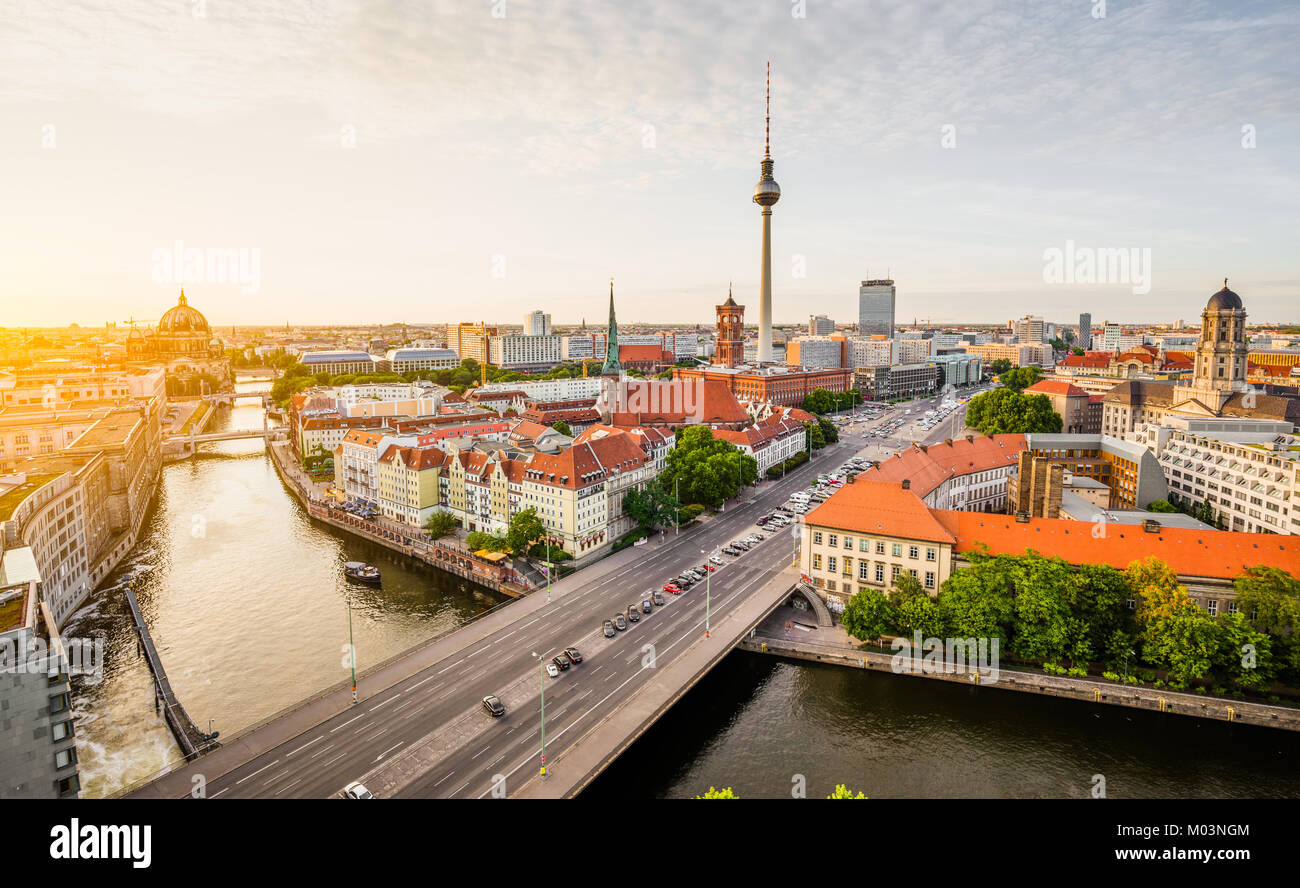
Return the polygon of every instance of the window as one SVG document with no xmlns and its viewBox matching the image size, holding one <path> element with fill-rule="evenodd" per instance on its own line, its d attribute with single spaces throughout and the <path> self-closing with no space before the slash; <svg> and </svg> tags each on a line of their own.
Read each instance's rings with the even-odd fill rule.
<svg viewBox="0 0 1300 888">
<path fill-rule="evenodd" d="M 882 541 L 877 541 L 875 548 L 876 554 L 881 555 L 885 555 L 885 543 Z"/>
<path fill-rule="evenodd" d="M 895 557 L 901 557 L 902 551 L 902 546 L 898 543 L 893 543 L 892 546 L 892 555 Z"/>
<path fill-rule="evenodd" d="M 827 559 L 827 571 L 834 573 L 837 568 L 837 560 L 835 556 L 829 556 Z"/>
<path fill-rule="evenodd" d="M 909 559 L 915 559 L 919 558 L 919 547 L 914 545 L 909 547 Z"/>
<path fill-rule="evenodd" d="M 51 725 L 52 739 L 57 742 L 65 739 L 73 734 L 73 727 L 71 721 L 63 721 Z"/>
<path fill-rule="evenodd" d="M 851 537 L 845 535 L 844 540 L 844 549 L 853 549 L 853 542 Z"/>
<path fill-rule="evenodd" d="M 934 562 L 937 556 L 936 549 L 932 547 L 927 547 L 926 552 L 926 560 L 930 562 Z"/>
<path fill-rule="evenodd" d="M 935 587 L 935 574 L 931 571 L 927 571 L 925 575 L 925 588 L 932 589 Z"/>
<path fill-rule="evenodd" d="M 898 565 L 891 565 L 891 580 L 896 579 L 901 571 L 901 567 Z"/>
<path fill-rule="evenodd" d="M 870 552 L 870 541 L 866 539 L 860 539 L 859 542 L 859 551 L 864 552 Z"/>
<path fill-rule="evenodd" d="M 60 769 L 68 767 L 76 763 L 76 748 L 73 746 L 66 749 L 56 751 L 55 756 L 55 765 L 56 769 Z"/>
<path fill-rule="evenodd" d="M 820 545 L 822 542 L 822 532 L 813 532 L 813 543 L 816 545 Z"/>
<path fill-rule="evenodd" d="M 831 547 L 838 547 L 838 534 L 828 534 L 828 545 Z"/>
<path fill-rule="evenodd" d="M 1210 616 L 1217 616 L 1218 608 L 1218 599 L 1211 599 L 1207 601 L 1206 609 Z"/>
<path fill-rule="evenodd" d="M 879 563 L 875 564 L 875 583 L 884 583 L 884 565 Z"/>
<path fill-rule="evenodd" d="M 817 554 L 813 554 L 812 559 L 812 567 L 815 569 L 821 569 L 821 555 Z"/>
<path fill-rule="evenodd" d="M 862 581 L 869 581 L 869 564 L 865 561 L 860 561 L 858 567 L 858 579 Z"/>
</svg>

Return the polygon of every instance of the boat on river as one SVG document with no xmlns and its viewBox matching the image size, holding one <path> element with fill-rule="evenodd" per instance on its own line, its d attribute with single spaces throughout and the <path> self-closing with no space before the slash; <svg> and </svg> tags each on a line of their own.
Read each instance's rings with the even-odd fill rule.
<svg viewBox="0 0 1300 888">
<path fill-rule="evenodd" d="M 345 562 L 344 567 L 346 577 L 351 580 L 378 585 L 381 581 L 381 573 L 376 567 L 362 562 Z"/>
</svg>

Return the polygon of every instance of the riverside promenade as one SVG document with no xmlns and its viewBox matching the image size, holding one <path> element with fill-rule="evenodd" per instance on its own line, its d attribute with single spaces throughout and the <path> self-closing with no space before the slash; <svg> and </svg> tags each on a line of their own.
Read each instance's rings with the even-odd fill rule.
<svg viewBox="0 0 1300 888">
<path fill-rule="evenodd" d="M 862 647 L 838 623 L 830 629 L 818 629 L 792 608 L 782 608 L 736 646 L 739 650 L 878 672 L 888 672 L 904 678 L 940 680 L 987 688 L 1038 694 L 1095 703 L 1300 732 L 1300 710 L 1293 708 L 1095 680 L 1063 677 L 1001 668 L 994 682 L 970 669 L 956 672 L 923 672 L 919 660 L 910 672 L 894 672 L 894 656 L 887 641 L 880 651 Z"/>
</svg>

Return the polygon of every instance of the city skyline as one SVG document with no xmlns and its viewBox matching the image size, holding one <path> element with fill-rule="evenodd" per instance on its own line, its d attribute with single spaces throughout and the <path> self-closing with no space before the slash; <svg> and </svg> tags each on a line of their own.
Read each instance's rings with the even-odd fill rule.
<svg viewBox="0 0 1300 888">
<path fill-rule="evenodd" d="M 729 13 L 670 3 L 651 13 L 612 7 L 547 16 L 518 3 L 504 13 L 439 4 L 426 13 L 323 12 L 289 1 L 279 17 L 209 5 L 201 18 L 185 4 L 162 16 L 142 2 L 80 19 L 39 8 L 0 21 L 16 38 L 0 56 L 0 102 L 5 106 L 7 325 L 94 324 L 150 316 L 183 285 L 224 324 L 454 320 L 466 301 L 484 315 L 515 318 L 542 304 L 564 325 L 590 314 L 599 282 L 618 275 L 629 317 L 651 304 L 662 322 L 706 324 L 729 278 L 739 300 L 758 305 L 759 261 L 750 191 L 762 138 L 763 62 L 772 59 L 773 149 L 788 194 L 773 239 L 773 318 L 851 317 L 858 282 L 888 270 L 899 281 L 898 314 L 973 322 L 1017 316 L 1046 303 L 1123 322 L 1176 314 L 1225 275 L 1251 299 L 1253 321 L 1285 320 L 1298 292 L 1293 261 L 1297 90 L 1290 47 L 1300 15 L 1278 4 L 1112 5 L 1097 19 L 1087 5 L 1023 12 L 988 3 L 891 7 L 820 3 L 797 19 L 782 3 Z M 1067 245 L 1151 251 L 1152 284 L 1139 300 L 1125 284 L 1045 284 L 1043 252 Z M 189 248 L 258 250 L 257 287 L 195 280 L 158 281 L 156 254 L 180 242 Z M 975 299 L 986 318 L 966 314 Z"/>
</svg>

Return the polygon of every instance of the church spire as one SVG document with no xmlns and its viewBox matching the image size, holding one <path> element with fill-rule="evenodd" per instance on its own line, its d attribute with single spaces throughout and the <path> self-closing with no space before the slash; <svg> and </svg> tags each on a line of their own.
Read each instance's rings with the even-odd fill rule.
<svg viewBox="0 0 1300 888">
<path fill-rule="evenodd" d="M 619 376 L 621 372 L 621 366 L 619 360 L 618 333 L 615 313 L 613 283 L 612 276 L 610 280 L 609 313 L 608 326 L 606 336 L 606 358 L 602 368 L 601 375 Z"/>
</svg>

